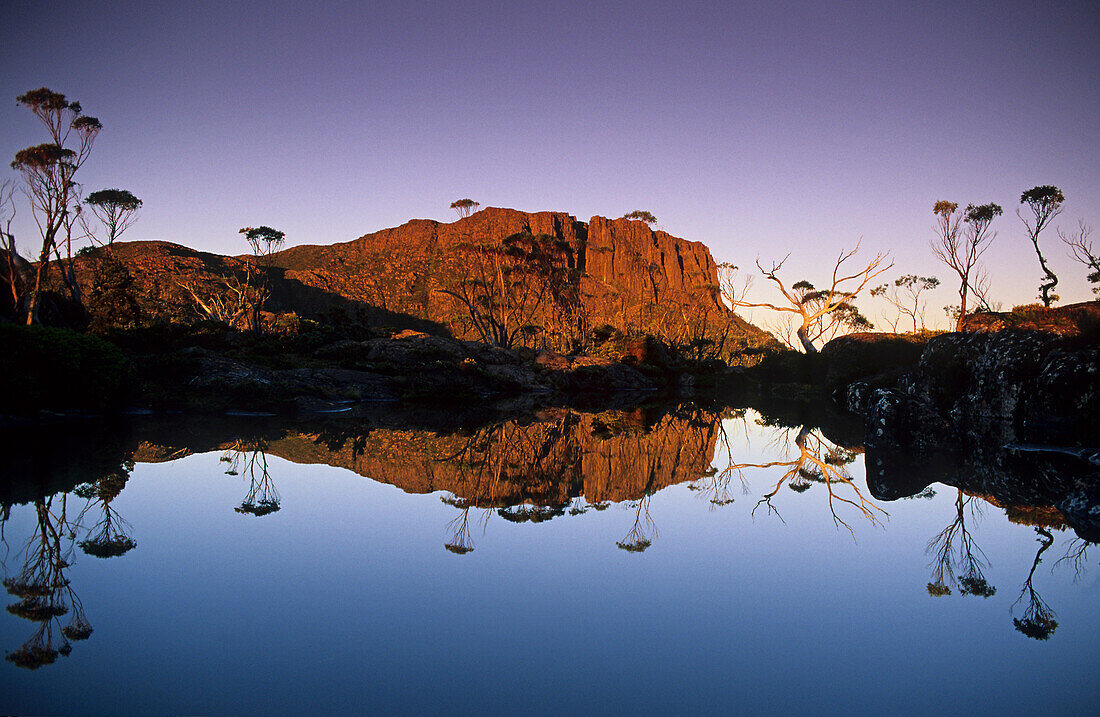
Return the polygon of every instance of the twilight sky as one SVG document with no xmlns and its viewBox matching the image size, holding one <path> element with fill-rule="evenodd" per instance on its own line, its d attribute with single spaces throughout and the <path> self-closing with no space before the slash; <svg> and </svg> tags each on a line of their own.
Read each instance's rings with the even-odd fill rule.
<svg viewBox="0 0 1100 717">
<path fill-rule="evenodd" d="M 291 244 L 340 242 L 417 217 L 452 221 L 451 200 L 468 196 L 487 206 L 566 211 L 583 220 L 647 208 L 671 234 L 705 242 L 718 259 L 748 265 L 792 252 L 788 276 L 822 283 L 836 253 L 862 236 L 865 251 L 890 250 L 897 263 L 888 278 L 904 273 L 934 274 L 953 286 L 928 249 L 936 199 L 1003 205 L 989 259 L 995 299 L 1009 306 L 1034 300 L 1041 271 L 1014 210 L 1023 189 L 1055 183 L 1068 197 L 1059 225 L 1073 229 L 1080 217 L 1100 228 L 1097 118 L 1100 114 L 1100 6 L 1093 2 L 998 3 L 799 3 L 652 3 L 388 2 L 7 3 L 0 15 L 0 155 L 46 140 L 42 128 L 14 96 L 43 85 L 79 101 L 105 125 L 80 179 L 87 191 L 116 186 L 131 190 L 146 202 L 141 218 L 125 239 L 163 239 L 218 252 L 244 253 L 237 228 L 262 223 L 285 230 Z M 1065 302 L 1091 298 L 1083 267 L 1071 262 L 1053 229 L 1041 239 L 1062 282 L 1058 288 Z M 24 249 L 32 245 L 33 225 L 24 201 L 15 228 Z M 940 288 L 930 302 L 930 319 L 953 297 L 952 288 Z M 758 281 L 757 299 L 771 296 Z"/>
</svg>

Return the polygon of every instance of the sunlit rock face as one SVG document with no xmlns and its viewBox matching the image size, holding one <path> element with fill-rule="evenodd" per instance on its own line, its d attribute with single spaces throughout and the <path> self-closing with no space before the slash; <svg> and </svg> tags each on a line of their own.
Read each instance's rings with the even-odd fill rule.
<svg viewBox="0 0 1100 717">
<path fill-rule="evenodd" d="M 321 434 L 293 434 L 270 443 L 269 453 L 300 463 L 322 463 L 341 467 L 412 493 L 446 491 L 477 507 L 502 507 L 527 503 L 542 506 L 561 506 L 582 494 L 589 503 L 616 502 L 641 498 L 668 486 L 698 479 L 710 468 L 717 435 L 717 416 L 703 410 L 662 415 L 655 425 L 647 425 L 641 413 L 608 412 L 596 415 L 557 410 L 543 414 L 537 422 L 503 422 L 465 434 L 436 434 L 431 432 L 381 429 L 358 436 L 333 436 Z"/>
<path fill-rule="evenodd" d="M 699 479 L 709 472 L 719 431 L 717 414 L 695 408 L 662 414 L 651 423 L 644 411 L 591 413 L 557 410 L 543 412 L 534 420 L 512 420 L 488 424 L 473 430 L 449 433 L 399 428 L 358 429 L 353 426 L 302 432 L 290 431 L 258 441 L 203 441 L 202 445 L 162 447 L 143 441 L 133 455 L 136 461 L 167 461 L 191 451 L 258 451 L 300 464 L 322 464 L 342 468 L 411 493 L 448 492 L 470 505 L 480 507 L 505 507 L 528 503 L 538 506 L 563 506 L 581 495 L 590 503 L 636 500 L 669 486 Z"/>
<path fill-rule="evenodd" d="M 510 209 L 488 208 L 450 224 L 418 219 L 344 243 L 322 246 L 299 246 L 274 254 L 263 271 L 272 296 L 264 308 L 320 319 L 350 321 L 476 338 L 467 309 L 454 295 L 470 284 L 476 256 L 503 263 L 507 271 L 495 278 L 508 283 L 507 267 L 515 262 L 514 237 L 538 238 L 547 269 L 555 275 L 542 296 L 526 296 L 525 321 L 544 330 L 558 323 L 563 331 L 578 323 L 642 329 L 662 337 L 685 329 L 676 322 L 733 321 L 733 336 L 768 341 L 764 332 L 732 315 L 718 297 L 717 265 L 705 245 L 653 230 L 645 222 L 594 217 L 587 223 L 561 212 L 528 213 Z M 196 320 L 193 293 L 204 295 L 217 291 L 224 276 L 244 275 L 247 258 L 215 255 L 164 242 L 123 242 L 115 244 L 110 254 L 79 257 L 77 274 L 94 320 L 141 322 Z M 534 282 L 527 274 L 513 274 L 513 292 Z"/>
</svg>

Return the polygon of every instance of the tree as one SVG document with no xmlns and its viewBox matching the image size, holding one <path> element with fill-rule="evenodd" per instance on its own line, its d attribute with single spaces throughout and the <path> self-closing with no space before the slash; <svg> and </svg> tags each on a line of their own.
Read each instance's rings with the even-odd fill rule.
<svg viewBox="0 0 1100 717">
<path fill-rule="evenodd" d="M 239 233 L 245 235 L 246 240 L 252 249 L 254 257 L 261 262 L 266 262 L 272 254 L 278 251 L 285 242 L 285 233 L 264 225 L 257 227 L 247 227 L 240 229 Z"/>
<path fill-rule="evenodd" d="M 926 303 L 920 302 L 920 294 L 927 290 L 932 290 L 939 286 L 940 282 L 936 277 L 925 277 L 909 274 L 895 280 L 892 287 L 886 284 L 871 289 L 870 295 L 883 298 L 894 307 L 897 312 L 896 317 L 890 324 L 895 334 L 902 317 L 907 317 L 911 319 L 914 333 L 925 328 L 924 322 Z"/>
<path fill-rule="evenodd" d="M 642 221 L 651 226 L 657 222 L 656 217 L 648 211 L 642 210 L 635 210 L 623 216 L 623 219 L 632 220 L 637 220 Z"/>
<path fill-rule="evenodd" d="M 1058 279 L 1048 265 L 1039 247 L 1039 235 L 1052 219 L 1061 213 L 1064 196 L 1060 189 L 1051 185 L 1035 186 L 1021 194 L 1020 203 L 1026 204 L 1031 211 L 1033 218 L 1029 220 L 1017 207 L 1017 215 L 1024 224 L 1036 252 L 1046 278 L 1040 283 L 1040 297 L 1045 307 L 1050 307 L 1059 297 L 1051 293 L 1058 283 Z"/>
<path fill-rule="evenodd" d="M 79 203 L 75 174 L 85 161 L 102 126 L 98 119 L 84 115 L 79 102 L 69 102 L 65 96 L 43 87 L 16 97 L 18 102 L 32 111 L 47 128 L 51 141 L 20 150 L 11 164 L 22 176 L 35 220 L 43 237 L 34 280 L 29 292 L 26 317 L 26 324 L 37 323 L 43 282 L 53 255 L 58 255 L 58 234 L 78 211 Z M 75 135 L 75 149 L 66 146 Z"/>
<path fill-rule="evenodd" d="M 439 293 L 450 296 L 461 303 L 471 326 L 481 340 L 490 345 L 510 348 L 522 339 L 531 338 L 540 328 L 538 323 L 544 317 L 548 305 L 563 314 L 554 320 L 563 324 L 572 322 L 570 308 L 578 304 L 576 297 L 577 272 L 568 268 L 564 255 L 567 249 L 551 236 L 520 233 L 505 238 L 501 243 L 462 243 L 455 246 L 462 277 L 453 289 L 435 289 Z"/>
<path fill-rule="evenodd" d="M 1085 265 L 1090 272 L 1087 277 L 1089 282 L 1098 285 L 1093 287 L 1093 293 L 1100 297 L 1100 255 L 1094 247 L 1089 238 L 1091 234 L 1091 227 L 1080 219 L 1078 231 L 1074 234 L 1063 232 L 1059 227 L 1058 232 L 1060 238 L 1071 250 L 1071 258 Z"/>
<path fill-rule="evenodd" d="M 93 192 L 84 200 L 103 224 L 107 232 L 106 240 L 108 247 L 128 228 L 137 220 L 137 211 L 142 205 L 142 201 L 130 192 L 126 190 L 112 188 Z"/>
<path fill-rule="evenodd" d="M 20 310 L 23 287 L 22 277 L 27 268 L 26 263 L 18 254 L 15 237 L 11 230 L 11 226 L 16 214 L 16 205 L 14 201 L 15 183 L 6 179 L 0 186 L 0 236 L 0 252 L 4 252 L 4 280 L 8 285 L 5 300 L 10 296 L 12 317 L 17 315 Z"/>
<path fill-rule="evenodd" d="M 476 212 L 481 205 L 469 198 L 463 198 L 455 201 L 451 203 L 450 208 L 454 209 L 460 218 L 465 218 Z"/>
<path fill-rule="evenodd" d="M 779 306 L 769 303 L 755 303 L 739 300 L 734 303 L 734 307 L 753 308 L 767 308 L 779 312 L 792 314 L 802 322 L 795 333 L 806 353 L 816 353 L 815 339 L 830 338 L 843 330 L 869 329 L 873 326 L 855 307 L 853 301 L 871 280 L 890 269 L 894 263 L 887 263 L 888 254 L 878 253 L 866 265 L 850 274 L 842 273 L 849 270 L 846 265 L 858 251 L 860 246 L 859 242 L 852 251 L 841 250 L 834 265 L 829 289 L 819 290 L 806 280 L 797 282 L 788 288 L 778 274 L 790 255 L 766 269 L 757 260 L 757 267 L 768 280 L 773 281 L 791 306 Z"/>
<path fill-rule="evenodd" d="M 960 282 L 959 295 L 960 301 L 955 330 L 961 332 L 966 314 L 968 295 L 974 289 L 972 275 L 979 271 L 979 260 L 997 234 L 989 231 L 991 220 L 1003 212 L 1002 208 L 994 203 L 977 206 L 970 204 L 961 215 L 957 214 L 958 203 L 942 200 L 935 203 L 933 211 L 938 218 L 936 228 L 938 237 L 930 243 L 934 254 L 958 275 Z M 959 224 L 965 224 L 965 231 Z"/>
<path fill-rule="evenodd" d="M 264 303 L 270 294 L 266 284 L 266 274 L 261 274 L 261 265 L 265 273 L 270 264 L 270 257 L 281 248 L 285 241 L 285 233 L 265 225 L 257 227 L 247 227 L 240 229 L 239 233 L 244 235 L 253 252 L 254 261 L 246 267 L 245 286 L 252 290 L 246 294 L 249 298 L 248 329 L 257 330 L 260 326 L 259 315 Z M 242 292 L 241 297 L 247 296 Z"/>
</svg>

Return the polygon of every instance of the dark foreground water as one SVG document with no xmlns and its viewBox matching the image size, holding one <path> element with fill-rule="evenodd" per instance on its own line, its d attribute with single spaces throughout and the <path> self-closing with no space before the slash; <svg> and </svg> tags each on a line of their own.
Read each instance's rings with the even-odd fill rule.
<svg viewBox="0 0 1100 717">
<path fill-rule="evenodd" d="M 1096 714 L 1100 708 L 1100 584 L 1096 553 L 1050 507 L 1005 505 L 996 497 L 935 483 L 904 499 L 877 500 L 865 483 L 863 454 L 808 428 L 763 426 L 758 413 L 685 411 L 672 415 L 559 413 L 452 433 L 410 429 L 283 429 L 245 437 L 203 436 L 194 425 L 134 441 L 115 468 L 100 466 L 39 498 L 7 505 L 1 550 L 9 609 L 0 615 L 0 713 L 196 714 L 414 712 L 690 713 L 770 712 Z"/>
</svg>

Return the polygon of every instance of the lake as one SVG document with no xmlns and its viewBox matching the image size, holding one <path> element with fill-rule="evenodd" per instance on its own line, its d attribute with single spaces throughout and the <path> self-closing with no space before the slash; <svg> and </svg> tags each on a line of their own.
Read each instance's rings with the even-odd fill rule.
<svg viewBox="0 0 1100 717">
<path fill-rule="evenodd" d="M 1015 504 L 1010 484 L 1036 480 L 999 474 L 993 489 L 973 476 L 932 471 L 917 460 L 869 482 L 863 448 L 846 425 L 740 409 L 681 407 L 588 413 L 557 409 L 526 416 L 448 423 L 448 416 L 288 424 L 265 418 L 136 420 L 121 428 L 61 427 L 9 436 L 1 550 L 7 608 L 0 616 L 0 712 L 85 714 L 414 712 L 419 713 L 814 713 L 840 711 L 904 713 L 1098 713 L 1100 694 L 1094 678 L 1100 652 L 1098 554 L 1051 505 Z"/>
</svg>

